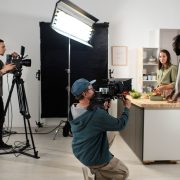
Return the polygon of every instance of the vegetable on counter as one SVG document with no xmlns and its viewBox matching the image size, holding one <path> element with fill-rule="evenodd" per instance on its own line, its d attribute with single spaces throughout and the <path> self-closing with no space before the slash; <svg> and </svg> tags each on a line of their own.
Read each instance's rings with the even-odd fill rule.
<svg viewBox="0 0 180 180">
<path fill-rule="evenodd" d="M 133 89 L 128 93 L 130 94 L 132 98 L 137 99 L 141 97 L 141 93 Z"/>
</svg>

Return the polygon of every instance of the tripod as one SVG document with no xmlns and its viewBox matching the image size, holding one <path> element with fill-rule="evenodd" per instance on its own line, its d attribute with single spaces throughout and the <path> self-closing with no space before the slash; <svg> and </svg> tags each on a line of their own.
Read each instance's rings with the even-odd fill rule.
<svg viewBox="0 0 180 180">
<path fill-rule="evenodd" d="M 11 97 L 14 87 L 15 83 L 16 84 L 17 90 L 18 100 L 20 113 L 22 114 L 24 122 L 25 134 L 26 139 L 26 143 L 24 146 L 17 150 L 16 149 L 12 149 L 12 150 L 8 152 L 0 153 L 0 155 L 3 154 L 7 154 L 18 153 L 26 155 L 31 157 L 38 158 L 38 151 L 36 151 L 34 142 L 31 128 L 29 118 L 30 120 L 30 116 L 31 117 L 29 113 L 28 103 L 27 102 L 23 79 L 21 77 L 22 73 L 20 72 L 23 70 L 19 70 L 15 72 L 13 78 L 12 83 L 8 97 L 7 102 L 5 106 L 5 116 L 7 111 Z M 30 154 L 26 152 L 23 151 L 28 150 L 30 150 L 26 148 L 28 148 L 33 149 L 34 153 L 34 155 Z M 30 148 L 30 144 L 29 142 L 27 128 L 29 129 L 29 132 L 32 145 L 32 148 Z"/>
</svg>

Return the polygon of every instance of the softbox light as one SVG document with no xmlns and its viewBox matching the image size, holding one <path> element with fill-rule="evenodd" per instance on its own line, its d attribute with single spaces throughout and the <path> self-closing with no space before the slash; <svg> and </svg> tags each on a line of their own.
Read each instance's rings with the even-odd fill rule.
<svg viewBox="0 0 180 180">
<path fill-rule="evenodd" d="M 60 34 L 70 38 L 79 42 L 86 45 L 91 46 L 90 41 L 91 38 L 93 33 L 93 25 L 99 20 L 77 6 L 71 2 L 67 0 L 61 0 L 57 2 L 56 5 L 51 23 L 51 25 L 52 29 L 53 29 Z"/>
</svg>

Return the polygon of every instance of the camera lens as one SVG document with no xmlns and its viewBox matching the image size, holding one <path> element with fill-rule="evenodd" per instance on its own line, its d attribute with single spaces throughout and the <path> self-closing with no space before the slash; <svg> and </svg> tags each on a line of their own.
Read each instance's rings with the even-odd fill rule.
<svg viewBox="0 0 180 180">
<path fill-rule="evenodd" d="M 25 59 L 21 61 L 21 65 L 29 67 L 31 66 L 31 59 Z"/>
</svg>

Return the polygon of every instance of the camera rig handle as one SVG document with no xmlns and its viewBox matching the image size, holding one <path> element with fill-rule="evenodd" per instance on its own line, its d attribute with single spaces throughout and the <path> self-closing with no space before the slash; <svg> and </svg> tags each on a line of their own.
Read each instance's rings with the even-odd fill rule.
<svg viewBox="0 0 180 180">
<path fill-rule="evenodd" d="M 118 94 L 118 98 L 122 100 L 122 101 L 126 101 L 127 100 L 126 95 L 128 94 L 121 93 L 123 94 Z"/>
<path fill-rule="evenodd" d="M 23 46 L 21 46 L 20 55 L 21 58 L 23 59 L 25 51 L 25 47 Z"/>
</svg>

